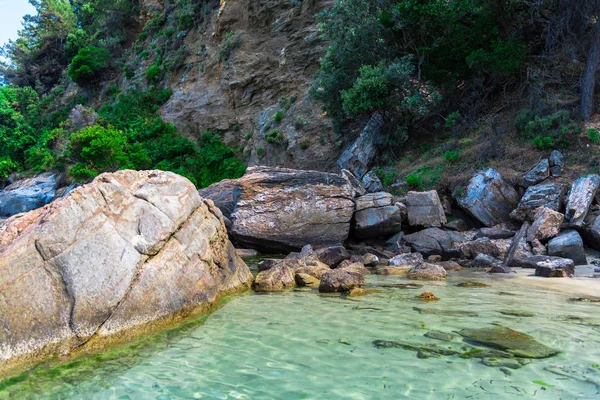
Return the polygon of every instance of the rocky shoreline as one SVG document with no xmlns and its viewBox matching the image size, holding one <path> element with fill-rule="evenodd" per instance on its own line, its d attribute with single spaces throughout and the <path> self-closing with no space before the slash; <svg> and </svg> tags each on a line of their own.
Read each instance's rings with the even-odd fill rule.
<svg viewBox="0 0 600 400">
<path fill-rule="evenodd" d="M 0 326 L 0 371 L 2 375 L 53 357 L 77 354 L 128 340 L 209 310 L 222 296 L 252 288 L 258 292 L 283 291 L 297 286 L 317 289 L 322 293 L 341 293 L 352 297 L 371 293 L 363 287 L 365 274 L 404 275 L 409 280 L 444 281 L 448 275 L 465 268 L 512 277 L 514 268 L 530 268 L 535 277 L 564 278 L 575 276 L 578 266 L 588 265 L 585 248 L 600 249 L 600 209 L 596 196 L 600 183 L 600 175 L 588 175 L 576 180 L 570 187 L 559 179 L 565 163 L 556 151 L 524 175 L 521 186 L 513 187 L 496 171 L 490 168 L 477 173 L 465 187 L 455 189 L 452 199 L 432 191 L 395 196 L 372 184 L 366 188 L 348 169 L 337 174 L 270 167 L 253 167 L 240 179 L 223 181 L 199 192 L 187 179 L 162 171 L 123 171 L 99 176 L 90 184 L 71 190 L 52 189 L 52 197 L 34 187 L 38 181 L 47 188 L 48 176 L 13 185 L 0 192 L 0 212 L 23 211 L 15 197 L 40 193 L 52 202 L 38 209 L 39 201 L 30 201 L 32 210 L 0 221 Z M 259 264 L 255 278 L 240 256 L 259 252 L 287 254 L 284 258 L 265 258 Z M 423 300 L 436 300 L 434 293 L 422 293 Z"/>
</svg>

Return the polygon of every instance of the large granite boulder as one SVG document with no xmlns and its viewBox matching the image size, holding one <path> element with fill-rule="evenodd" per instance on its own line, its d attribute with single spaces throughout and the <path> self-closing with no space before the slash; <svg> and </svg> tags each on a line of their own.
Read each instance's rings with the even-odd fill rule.
<svg viewBox="0 0 600 400">
<path fill-rule="evenodd" d="M 581 227 L 583 223 L 600 185 L 600 176 L 595 174 L 579 178 L 573 182 L 566 202 L 565 221 L 575 227 Z"/>
<path fill-rule="evenodd" d="M 575 265 L 587 265 L 587 261 L 581 236 L 576 230 L 567 230 L 562 232 L 557 236 L 548 242 L 548 255 L 570 259 L 574 261 Z"/>
<path fill-rule="evenodd" d="M 535 220 L 528 229 L 527 238 L 528 242 L 533 242 L 534 240 L 545 241 L 554 237 L 560 233 L 560 227 L 564 220 L 564 215 L 551 209 L 544 207 L 536 209 Z"/>
<path fill-rule="evenodd" d="M 367 173 L 376 157 L 383 139 L 381 132 L 384 123 L 383 116 L 379 113 L 374 113 L 356 141 L 347 149 L 343 152 L 337 162 L 340 169 L 345 169 L 351 171 L 360 181 Z"/>
<path fill-rule="evenodd" d="M 498 172 L 491 168 L 489 168 L 477 174 L 470 180 L 466 189 L 455 191 L 455 197 L 458 205 L 474 218 L 482 224 L 488 227 L 494 226 L 510 220 L 509 214 L 515 209 L 520 199 L 518 194 L 514 188 L 506 182 Z"/>
<path fill-rule="evenodd" d="M 201 198 L 193 184 L 186 179 L 173 173 L 158 171 L 120 171 L 115 173 L 99 175 L 92 183 L 78 188 L 67 195 L 42 208 L 13 217 L 0 224 L 0 328 L 0 374 L 10 368 L 69 353 L 74 349 L 83 350 L 115 341 L 129 340 L 155 327 L 166 325 L 192 314 L 205 311 L 224 295 L 250 287 L 252 275 L 229 241 L 222 214 L 212 202 Z"/>
<path fill-rule="evenodd" d="M 562 211 L 568 186 L 561 184 L 540 184 L 528 188 L 515 210 L 509 215 L 513 218 L 520 221 L 527 221 L 532 222 L 535 218 L 535 210 L 542 206 L 558 212 Z"/>
<path fill-rule="evenodd" d="M 350 224 L 354 210 L 353 192 L 347 180 L 335 174 L 312 171 L 304 171 L 272 167 L 253 167 L 240 179 L 223 181 L 199 192 L 204 198 L 217 199 L 217 206 L 229 213 L 232 225 L 230 231 L 231 239 L 245 247 L 271 252 L 297 250 L 308 244 L 319 246 L 341 245 L 349 235 Z"/>
<path fill-rule="evenodd" d="M 45 173 L 34 177 L 17 181 L 0 191 L 0 218 L 7 218 L 17 214 L 33 210 L 44 206 L 52 201 L 60 195 L 58 189 L 59 184 L 57 175 L 52 173 Z"/>
<path fill-rule="evenodd" d="M 427 228 L 427 229 L 411 234 L 403 236 L 403 240 L 410 245 L 413 251 L 421 254 L 426 258 L 433 255 L 439 255 L 446 259 L 459 255 L 458 251 L 455 247 L 454 242 L 449 232 L 436 228 Z"/>
<path fill-rule="evenodd" d="M 550 176 L 550 165 L 548 159 L 544 159 L 537 164 L 529 171 L 523 176 L 523 187 L 529 187 L 535 185 L 541 182 Z"/>
<path fill-rule="evenodd" d="M 447 221 L 443 206 L 436 190 L 426 192 L 409 192 L 406 197 L 406 205 L 408 213 L 408 221 L 410 226 L 435 227 L 442 227 Z"/>
<path fill-rule="evenodd" d="M 354 217 L 354 223 L 353 236 L 362 239 L 390 235 L 401 231 L 402 215 L 401 209 L 394 202 L 393 195 L 383 192 L 378 192 L 359 197 L 356 201 L 356 211 Z"/>
</svg>

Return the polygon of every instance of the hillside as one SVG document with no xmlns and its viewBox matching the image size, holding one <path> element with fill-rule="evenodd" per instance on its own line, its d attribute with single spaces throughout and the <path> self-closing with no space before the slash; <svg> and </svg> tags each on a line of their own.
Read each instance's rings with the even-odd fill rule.
<svg viewBox="0 0 600 400">
<path fill-rule="evenodd" d="M 494 166 L 513 181 L 553 148 L 562 150 L 574 175 L 597 169 L 599 136 L 592 113 L 598 40 L 593 16 L 599 14 L 595 2 L 551 0 L 533 2 L 503 1 L 413 2 L 351 0 L 259 1 L 120 0 L 92 1 L 44 0 L 36 3 L 37 15 L 26 17 L 19 39 L 2 50 L 10 61 L 0 69 L 6 86 L 0 91 L 1 132 L 0 177 L 6 184 L 12 173 L 30 174 L 51 170 L 67 173 L 70 180 L 85 181 L 106 170 L 159 168 L 184 174 L 201 188 L 224 178 L 241 176 L 247 165 L 270 165 L 327 171 L 338 170 L 341 152 L 359 144 L 353 142 L 374 112 L 384 116 L 375 136 L 375 150 L 367 162 L 388 190 L 402 192 L 411 188 L 451 190 L 483 166 Z"/>
</svg>

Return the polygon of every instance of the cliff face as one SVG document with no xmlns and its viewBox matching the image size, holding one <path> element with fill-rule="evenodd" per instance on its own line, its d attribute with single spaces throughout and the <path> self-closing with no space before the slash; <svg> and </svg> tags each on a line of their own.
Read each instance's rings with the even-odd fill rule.
<svg viewBox="0 0 600 400">
<path fill-rule="evenodd" d="M 192 30 L 183 40 L 190 54 L 180 68 L 167 75 L 164 85 L 173 91 L 172 99 L 159 111 L 165 120 L 173 123 L 187 136 L 196 137 L 205 130 L 224 132 L 225 142 L 231 146 L 244 148 L 244 156 L 251 165 L 275 165 L 307 169 L 332 170 L 340 151 L 337 144 L 340 139 L 333 132 L 330 123 L 307 94 L 311 78 L 318 68 L 320 58 L 326 50 L 326 44 L 320 38 L 314 15 L 333 4 L 333 0 L 307 0 L 300 2 L 285 0 L 221 0 L 220 7 L 201 28 Z M 219 59 L 220 48 L 229 34 L 239 38 L 240 42 L 227 59 Z M 164 7 L 155 0 L 148 0 L 146 8 Z"/>
</svg>

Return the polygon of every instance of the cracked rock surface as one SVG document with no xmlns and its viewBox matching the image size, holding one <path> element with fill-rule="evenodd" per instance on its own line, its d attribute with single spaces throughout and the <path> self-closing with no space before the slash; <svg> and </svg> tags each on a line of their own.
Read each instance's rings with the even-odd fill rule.
<svg viewBox="0 0 600 400">
<path fill-rule="evenodd" d="M 0 373 L 16 363 L 30 363 L 85 347 L 93 339 L 98 343 L 112 336 L 129 334 L 133 328 L 140 328 L 155 322 L 184 317 L 200 307 L 208 307 L 223 295 L 248 287 L 252 279 L 249 269 L 237 255 L 228 238 L 222 215 L 210 200 L 202 200 L 191 181 L 172 173 L 159 171 L 120 171 L 101 175 L 91 183 L 44 207 L 6 220 L 0 226 Z"/>
</svg>

